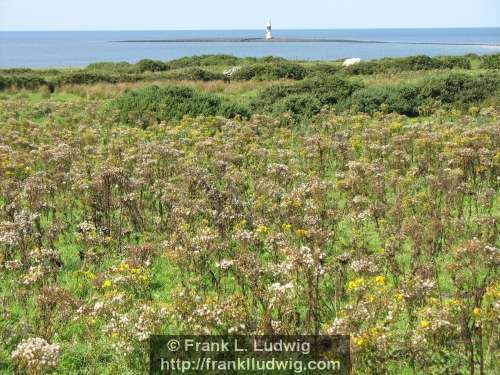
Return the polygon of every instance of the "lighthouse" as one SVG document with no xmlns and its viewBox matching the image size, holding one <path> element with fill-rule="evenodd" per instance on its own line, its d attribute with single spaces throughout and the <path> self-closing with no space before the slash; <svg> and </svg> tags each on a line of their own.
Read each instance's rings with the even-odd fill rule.
<svg viewBox="0 0 500 375">
<path fill-rule="evenodd" d="M 266 30 L 266 40 L 269 40 L 273 38 L 272 35 L 272 29 L 271 20 L 269 19 L 267 23 Z"/>
</svg>

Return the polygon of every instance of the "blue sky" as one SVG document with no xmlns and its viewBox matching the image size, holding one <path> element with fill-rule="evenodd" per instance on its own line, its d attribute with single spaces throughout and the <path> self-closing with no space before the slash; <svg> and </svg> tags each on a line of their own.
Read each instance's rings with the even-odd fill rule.
<svg viewBox="0 0 500 375">
<path fill-rule="evenodd" d="M 183 29 L 257 29 L 262 27 L 268 17 L 273 19 L 274 27 L 278 29 L 309 28 L 388 28 L 411 27 L 484 27 L 493 26 L 500 27 L 500 0 L 244 0 L 140 0 L 0 0 L 0 30 L 160 30 Z"/>
</svg>

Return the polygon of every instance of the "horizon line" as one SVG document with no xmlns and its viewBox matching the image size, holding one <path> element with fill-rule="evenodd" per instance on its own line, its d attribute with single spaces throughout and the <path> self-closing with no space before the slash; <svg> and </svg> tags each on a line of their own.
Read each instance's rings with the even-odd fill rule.
<svg viewBox="0 0 500 375">
<path fill-rule="evenodd" d="M 254 28 L 236 29 L 224 28 L 220 29 L 216 28 L 194 29 L 187 29 L 182 28 L 178 29 L 166 29 L 154 28 L 152 29 L 49 29 L 45 30 L 35 29 L 14 29 L 4 30 L 0 29 L 0 32 L 114 32 L 137 31 L 253 31 L 262 30 L 259 28 Z M 290 31 L 311 30 L 313 31 L 328 30 L 406 30 L 447 29 L 496 29 L 500 28 L 500 24 L 496 26 L 440 26 L 432 27 L 428 26 L 420 27 L 363 27 L 341 28 L 274 28 L 274 31 Z"/>
</svg>

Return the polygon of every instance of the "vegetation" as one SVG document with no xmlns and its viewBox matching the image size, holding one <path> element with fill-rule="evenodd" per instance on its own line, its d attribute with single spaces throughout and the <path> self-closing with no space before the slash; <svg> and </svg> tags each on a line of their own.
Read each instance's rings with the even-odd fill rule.
<svg viewBox="0 0 500 375">
<path fill-rule="evenodd" d="M 430 58 L 450 65 L 429 68 L 429 57 L 373 61 L 373 66 L 392 66 L 382 72 L 356 73 L 337 62 L 287 62 L 280 58 L 244 59 L 229 56 L 203 56 L 167 62 L 165 71 L 140 71 L 135 63 L 97 63 L 80 70 L 2 70 L 0 101 L 0 374 L 148 374 L 147 341 L 151 334 L 350 334 L 354 374 L 493 374 L 498 366 L 500 303 L 500 179 L 500 125 L 499 74 L 495 66 L 483 66 L 490 57 Z M 253 74 L 253 79 L 205 80 L 203 74 L 220 75 L 233 65 Z M 472 62 L 470 70 L 458 65 L 465 59 Z M 302 78 L 280 72 L 301 72 Z"/>
<path fill-rule="evenodd" d="M 171 87 L 161 88 L 157 86 L 153 86 L 142 89 L 130 91 L 116 98 L 110 103 L 110 107 L 118 110 L 120 120 L 124 123 L 140 124 L 144 126 L 174 119 L 181 119 L 187 115 L 196 117 L 201 115 L 210 116 L 220 115 L 228 118 L 232 118 L 238 115 L 246 117 L 250 117 L 249 110 L 230 101 L 213 95 L 202 93 L 186 87 Z"/>
</svg>

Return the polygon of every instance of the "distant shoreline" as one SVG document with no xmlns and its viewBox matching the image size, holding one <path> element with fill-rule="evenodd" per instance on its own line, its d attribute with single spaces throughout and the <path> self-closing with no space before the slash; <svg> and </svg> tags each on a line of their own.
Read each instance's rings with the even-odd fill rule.
<svg viewBox="0 0 500 375">
<path fill-rule="evenodd" d="M 388 44 L 411 45 L 432 45 L 455 46 L 472 46 L 495 47 L 500 47 L 500 44 L 486 43 L 476 43 L 466 42 L 462 43 L 448 42 L 422 42 L 388 41 L 370 40 L 348 39 L 313 38 L 274 38 L 270 40 L 263 38 L 180 38 L 178 39 L 167 39 L 123 40 L 110 41 L 110 43 L 246 43 L 250 42 L 269 43 L 346 43 L 369 44 Z"/>
</svg>

